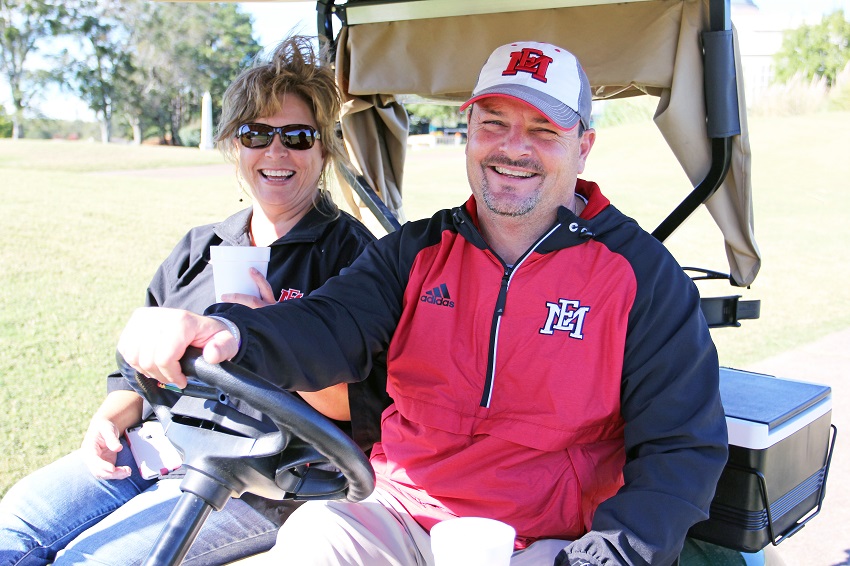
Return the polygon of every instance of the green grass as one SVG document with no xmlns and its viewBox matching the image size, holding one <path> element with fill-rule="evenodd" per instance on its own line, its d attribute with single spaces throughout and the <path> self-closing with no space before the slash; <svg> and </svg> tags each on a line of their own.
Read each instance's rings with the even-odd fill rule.
<svg viewBox="0 0 850 566">
<path fill-rule="evenodd" d="M 219 152 L 201 152 L 194 148 L 161 146 L 104 145 L 96 142 L 72 142 L 61 140 L 22 140 L 0 139 L 0 169 L 41 170 L 48 168 L 54 171 L 69 172 L 82 172 L 151 169 L 176 166 L 218 164 L 223 163 L 223 159 Z"/>
<path fill-rule="evenodd" d="M 0 404 L 3 408 L 0 424 L 0 493 L 4 493 L 16 479 L 78 446 L 90 416 L 105 394 L 105 374 L 114 367 L 114 347 L 121 329 L 132 309 L 142 303 L 148 280 L 175 243 L 190 227 L 219 219 L 239 207 L 232 173 L 217 177 L 161 178 L 138 175 L 96 173 L 103 170 L 222 163 L 219 154 L 181 149 L 2 140 L 0 146 L 0 197 L 3 213 L 3 234 L 0 253 Z"/>
<path fill-rule="evenodd" d="M 762 300 L 761 319 L 743 322 L 740 329 L 716 329 L 712 333 L 724 364 L 742 366 L 814 340 L 826 334 L 850 326 L 850 263 L 847 248 L 850 238 L 850 195 L 846 189 L 850 173 L 850 161 L 847 157 L 847 133 L 850 129 L 850 112 L 779 118 L 750 119 L 756 240 L 762 255 L 762 268 L 751 289 L 740 289 L 721 284 L 700 287 L 704 296 L 741 294 L 746 299 Z M 658 197 L 675 204 L 684 196 L 685 176 L 666 150 L 660 135 L 650 125 L 632 125 L 599 131 L 597 146 L 591 156 L 588 177 L 597 179 L 612 201 L 652 230 L 673 206 L 660 204 Z M 720 232 L 704 207 L 668 240 L 668 246 L 682 265 L 696 265 L 728 271 Z"/>
<path fill-rule="evenodd" d="M 3 235 L 0 251 L 0 454 L 0 495 L 20 477 L 77 447 L 90 417 L 105 393 L 104 375 L 113 368 L 116 339 L 133 308 L 141 304 L 149 278 L 179 238 L 192 226 L 220 219 L 246 204 L 238 202 L 233 174 L 227 167 L 210 168 L 217 174 L 203 175 L 193 168 L 187 176 L 155 169 L 223 163 L 218 153 L 185 148 L 106 146 L 97 143 L 0 140 L 0 195 Z M 808 116 L 751 120 L 756 231 L 764 266 L 751 290 L 713 286 L 708 294 L 739 294 L 763 300 L 761 319 L 743 322 L 743 328 L 713 330 L 723 363 L 739 367 L 850 326 L 850 264 L 846 248 L 850 240 L 850 195 L 846 187 L 850 174 L 846 135 L 850 128 L 850 112 Z M 653 125 L 642 123 L 601 129 L 584 177 L 595 180 L 618 207 L 652 230 L 686 193 L 687 180 Z M 462 148 L 410 151 L 405 179 L 406 212 L 409 219 L 424 217 L 439 208 L 461 204 L 469 195 Z M 669 245 L 681 263 L 726 270 L 720 234 L 704 209 L 671 237 Z"/>
</svg>

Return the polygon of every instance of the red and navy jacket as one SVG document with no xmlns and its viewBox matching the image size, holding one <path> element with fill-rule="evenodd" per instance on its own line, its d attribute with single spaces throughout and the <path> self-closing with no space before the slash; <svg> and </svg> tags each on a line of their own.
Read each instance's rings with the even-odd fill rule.
<svg viewBox="0 0 850 566">
<path fill-rule="evenodd" d="M 306 299 L 259 310 L 220 304 L 210 310 L 236 322 L 244 339 L 236 361 L 289 389 L 312 390 L 365 378 L 374 360 L 386 353 L 388 392 L 394 403 L 382 414 L 381 439 L 370 456 L 381 486 L 395 495 L 425 528 L 452 516 L 485 516 L 505 521 L 516 528 L 518 549 L 539 538 L 578 539 L 567 548 L 570 558 L 621 564 L 670 563 L 678 554 L 689 526 L 704 519 L 726 456 L 726 428 L 719 395 L 717 355 L 701 312 L 696 288 L 663 246 L 610 204 L 595 184 L 580 181 L 577 190 L 589 200 L 581 218 L 561 207 L 555 224 L 512 266 L 506 265 L 488 246 L 478 230 L 475 202 L 408 224 L 367 248 L 356 261 Z"/>
</svg>

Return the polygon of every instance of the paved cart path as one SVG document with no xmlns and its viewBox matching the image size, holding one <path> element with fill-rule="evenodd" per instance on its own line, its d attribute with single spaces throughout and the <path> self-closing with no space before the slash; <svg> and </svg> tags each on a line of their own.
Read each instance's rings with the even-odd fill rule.
<svg viewBox="0 0 850 566">
<path fill-rule="evenodd" d="M 112 170 L 92 172 L 93 175 L 125 175 L 141 177 L 160 178 L 172 178 L 176 179 L 183 178 L 212 177 L 225 177 L 234 178 L 235 172 L 235 166 L 231 164 L 213 164 L 209 165 L 183 166 L 139 169 Z"/>
</svg>

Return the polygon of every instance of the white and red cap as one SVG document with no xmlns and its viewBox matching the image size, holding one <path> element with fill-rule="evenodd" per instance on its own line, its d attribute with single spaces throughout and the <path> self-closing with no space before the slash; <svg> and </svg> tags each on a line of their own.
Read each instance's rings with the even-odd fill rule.
<svg viewBox="0 0 850 566">
<path fill-rule="evenodd" d="M 516 99 L 534 107 L 556 126 L 565 130 L 573 129 L 580 120 L 586 130 L 590 128 L 591 112 L 591 91 L 588 79 L 576 57 L 565 49 L 547 43 L 533 42 L 516 42 L 499 47 L 492 53 L 481 71 L 471 98 L 461 106 L 461 111 L 476 101 L 489 96 L 501 96 Z"/>
</svg>

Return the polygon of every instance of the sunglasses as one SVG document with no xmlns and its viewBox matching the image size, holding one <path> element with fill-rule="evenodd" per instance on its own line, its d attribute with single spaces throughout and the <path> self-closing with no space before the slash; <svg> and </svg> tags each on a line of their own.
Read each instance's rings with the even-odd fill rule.
<svg viewBox="0 0 850 566">
<path fill-rule="evenodd" d="M 275 127 L 259 123 L 250 123 L 239 126 L 236 135 L 245 148 L 264 148 L 269 146 L 273 141 L 276 132 L 279 136 L 284 148 L 295 150 L 306 150 L 312 148 L 316 140 L 321 140 L 320 133 L 314 128 L 308 125 L 298 124 Z"/>
</svg>

